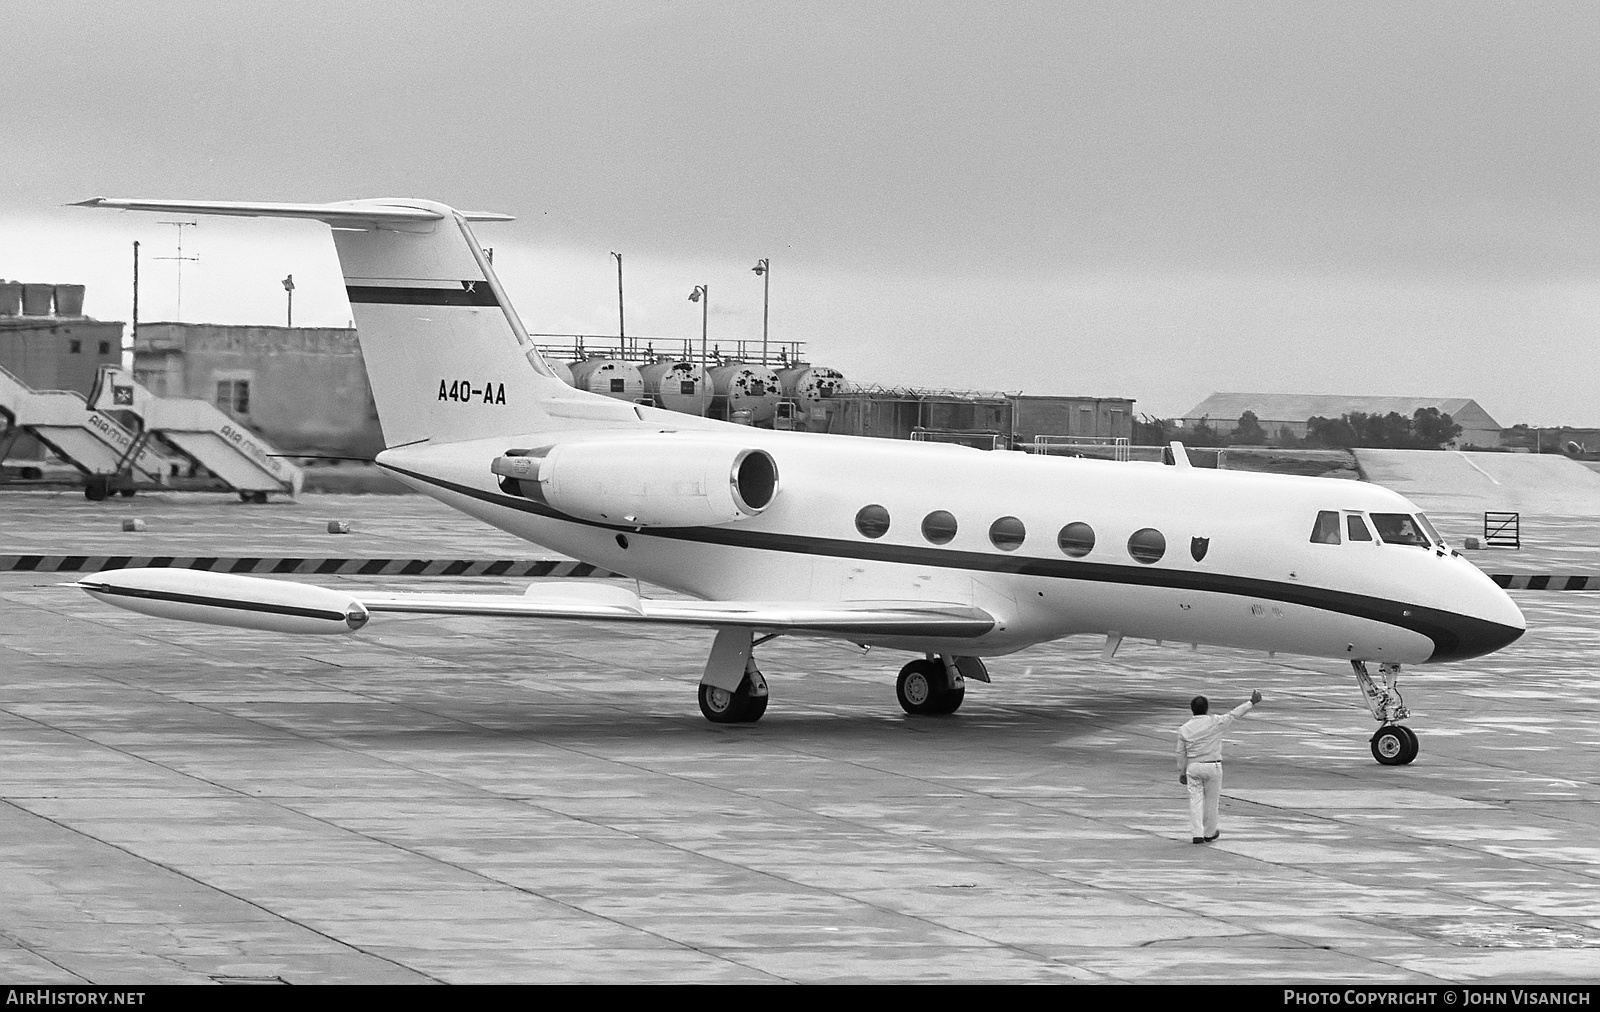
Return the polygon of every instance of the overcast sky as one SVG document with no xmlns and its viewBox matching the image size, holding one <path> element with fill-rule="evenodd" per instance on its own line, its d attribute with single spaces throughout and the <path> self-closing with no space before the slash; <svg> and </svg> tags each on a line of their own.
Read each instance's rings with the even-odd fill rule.
<svg viewBox="0 0 1600 1012">
<path fill-rule="evenodd" d="M 142 319 L 174 317 L 176 230 L 157 217 L 60 207 L 93 195 L 309 201 L 406 194 L 519 215 L 516 224 L 479 226 L 530 331 L 615 334 L 615 250 L 624 253 L 629 334 L 698 339 L 700 316 L 688 290 L 710 285 L 712 342 L 760 338 L 762 285 L 749 266 L 772 259 L 772 338 L 808 341 L 811 357 L 864 382 L 1135 397 L 1146 414 L 1179 415 L 1215 389 L 1474 397 L 1501 422 L 1600 424 L 1600 4 L 1485 3 L 647 3 L 145 3 L 9 6 L 0 69 L 0 278 L 89 283 L 88 311 L 104 319 L 129 317 L 128 244 L 142 241 Z M 283 322 L 282 276 L 296 275 L 296 323 L 342 326 L 349 318 L 331 246 L 315 224 L 203 218 L 184 238 L 184 320 Z"/>
</svg>

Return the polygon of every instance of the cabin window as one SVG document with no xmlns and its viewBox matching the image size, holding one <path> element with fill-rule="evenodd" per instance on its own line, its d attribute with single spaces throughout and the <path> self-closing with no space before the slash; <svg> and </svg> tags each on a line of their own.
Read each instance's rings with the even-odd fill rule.
<svg viewBox="0 0 1600 1012">
<path fill-rule="evenodd" d="M 1364 520 L 1359 515 L 1351 514 L 1346 517 L 1346 529 L 1349 540 L 1353 542 L 1371 542 L 1373 538 Z"/>
<path fill-rule="evenodd" d="M 1156 529 L 1146 528 L 1133 533 L 1128 542 L 1128 553 L 1141 564 L 1150 564 L 1158 561 L 1164 556 L 1166 545 L 1164 536 Z"/>
<path fill-rule="evenodd" d="M 1320 511 L 1317 516 L 1310 539 L 1311 543 L 1337 545 L 1341 543 L 1339 528 L 1340 515 L 1338 511 Z"/>
<path fill-rule="evenodd" d="M 68 343 L 69 347 L 68 349 L 70 354 L 80 354 L 82 351 L 82 344 L 81 340 L 75 339 L 71 339 Z"/>
<path fill-rule="evenodd" d="M 1421 531 L 1411 516 L 1397 513 L 1372 513 L 1371 517 L 1373 524 L 1384 543 L 1413 546 L 1426 548 L 1430 547 L 1428 539 Z"/>
<path fill-rule="evenodd" d="M 1013 551 L 1022 545 L 1026 535 L 1025 526 L 1018 518 L 1007 516 L 997 520 L 990 526 L 989 537 L 995 547 L 1005 551 Z"/>
<path fill-rule="evenodd" d="M 100 341 L 98 345 L 100 355 L 106 355 L 110 353 L 110 341 Z"/>
<path fill-rule="evenodd" d="M 1082 522 L 1073 522 L 1062 528 L 1058 535 L 1058 545 L 1061 551 L 1069 557 L 1080 558 L 1090 553 L 1095 545 L 1095 534 L 1091 526 Z"/>
<path fill-rule="evenodd" d="M 615 393 L 624 393 L 626 389 L 626 382 L 624 378 L 619 377 L 610 379 L 610 392 Z"/>
<path fill-rule="evenodd" d="M 883 506 L 874 504 L 863 507 L 855 516 L 855 525 L 859 533 L 868 538 L 876 539 L 882 537 L 888 532 L 890 525 L 890 514 Z"/>
<path fill-rule="evenodd" d="M 952 514 L 947 511 L 940 510 L 929 513 L 924 519 L 921 526 L 922 533 L 929 542 L 938 545 L 948 544 L 955 537 L 958 527 L 956 519 Z"/>
<path fill-rule="evenodd" d="M 680 381 L 680 395 L 687 396 L 693 396 L 696 392 L 696 383 L 691 380 L 687 381 Z"/>
</svg>

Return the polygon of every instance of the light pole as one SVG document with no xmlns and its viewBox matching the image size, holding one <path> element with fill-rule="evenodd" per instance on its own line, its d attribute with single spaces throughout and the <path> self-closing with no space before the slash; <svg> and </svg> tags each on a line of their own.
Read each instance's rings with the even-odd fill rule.
<svg viewBox="0 0 1600 1012">
<path fill-rule="evenodd" d="M 701 380 L 702 396 L 702 418 L 708 414 L 708 404 L 707 399 L 710 382 L 707 353 L 707 328 L 709 301 L 708 287 L 704 285 L 696 285 L 690 295 L 688 301 L 701 303 L 702 309 L 702 333 L 701 358 L 702 376 Z"/>
<path fill-rule="evenodd" d="M 767 367 L 768 341 L 768 318 L 770 271 L 769 258 L 761 258 L 751 270 L 763 279 L 763 330 L 762 365 Z"/>
<path fill-rule="evenodd" d="M 287 298 L 287 315 L 286 326 L 292 329 L 292 300 L 295 287 L 293 280 L 292 274 L 289 274 L 281 283 L 286 292 Z"/>
<path fill-rule="evenodd" d="M 626 346 L 623 289 L 623 257 L 621 253 L 613 251 L 610 255 L 616 258 L 617 264 L 618 288 L 619 330 L 619 349 L 625 352 Z"/>
<path fill-rule="evenodd" d="M 139 241 L 135 240 L 133 244 L 133 277 L 131 343 L 123 357 L 125 364 L 131 366 L 131 351 L 137 347 L 139 299 Z"/>
</svg>

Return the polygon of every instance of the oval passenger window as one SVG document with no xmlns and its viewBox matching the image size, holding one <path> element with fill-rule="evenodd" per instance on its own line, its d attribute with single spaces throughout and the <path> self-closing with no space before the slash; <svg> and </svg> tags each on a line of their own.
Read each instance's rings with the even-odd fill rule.
<svg viewBox="0 0 1600 1012">
<path fill-rule="evenodd" d="M 929 513 L 924 519 L 921 526 L 922 533 L 927 540 L 933 544 L 942 545 L 949 543 L 957 533 L 958 525 L 955 517 L 947 511 L 940 510 Z"/>
<path fill-rule="evenodd" d="M 890 526 L 890 516 L 886 508 L 875 504 L 863 507 L 857 514 L 855 518 L 855 525 L 859 533 L 868 538 L 879 538 L 886 534 Z"/>
<path fill-rule="evenodd" d="M 1164 536 L 1157 530 L 1150 528 L 1145 528 L 1134 533 L 1130 538 L 1128 544 L 1129 554 L 1141 564 L 1150 564 L 1158 561 L 1164 556 L 1166 545 Z"/>
<path fill-rule="evenodd" d="M 1062 528 L 1058 535 L 1058 545 L 1062 552 L 1070 557 L 1079 558 L 1087 555 L 1094 548 L 1095 536 L 1093 529 L 1087 523 L 1073 522 Z"/>
<path fill-rule="evenodd" d="M 1004 551 L 1013 551 L 1022 545 L 1026 537 L 1025 526 L 1018 518 L 1008 516 L 996 520 L 991 526 L 989 533 L 991 542 L 998 548 Z"/>
</svg>

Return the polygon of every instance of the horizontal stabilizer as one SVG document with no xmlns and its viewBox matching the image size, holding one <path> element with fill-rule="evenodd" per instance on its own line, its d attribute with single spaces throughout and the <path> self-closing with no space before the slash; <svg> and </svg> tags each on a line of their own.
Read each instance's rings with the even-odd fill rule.
<svg viewBox="0 0 1600 1012">
<path fill-rule="evenodd" d="M 417 206 L 432 202 L 410 201 L 399 198 L 383 198 L 332 203 L 298 203 L 162 200 L 98 197 L 75 203 L 71 206 L 203 215 L 292 218 L 320 220 L 336 227 L 368 228 L 377 226 L 441 220 L 446 214 L 436 206 Z M 469 221 L 511 221 L 515 216 L 486 212 L 456 212 Z"/>
</svg>

